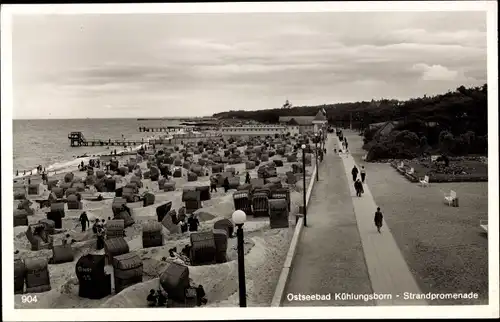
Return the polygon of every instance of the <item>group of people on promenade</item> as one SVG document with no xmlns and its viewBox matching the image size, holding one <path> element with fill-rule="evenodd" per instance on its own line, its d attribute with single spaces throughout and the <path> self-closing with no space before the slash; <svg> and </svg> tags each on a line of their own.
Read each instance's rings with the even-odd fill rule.
<svg viewBox="0 0 500 322">
<path fill-rule="evenodd" d="M 361 166 L 361 170 L 358 169 L 356 165 L 354 165 L 351 171 L 352 178 L 357 197 L 361 197 L 364 192 L 364 185 L 366 178 L 366 171 L 364 166 Z M 381 228 L 383 224 L 383 214 L 378 206 L 374 216 L 374 223 L 377 229 L 377 233 L 381 233 Z M 337 129 L 337 134 L 341 142 L 342 146 L 338 151 L 340 156 L 343 151 L 348 156 L 348 145 L 347 138 L 343 136 L 343 133 Z M 334 149 L 334 152 L 337 153 L 337 149 Z M 358 178 L 358 174 L 361 176 Z"/>
<path fill-rule="evenodd" d="M 364 166 L 362 166 L 360 174 L 362 178 L 357 178 L 359 171 L 355 164 L 352 169 L 351 172 L 357 197 L 361 197 L 364 192 L 363 184 L 364 184 L 366 176 L 366 172 Z"/>
</svg>

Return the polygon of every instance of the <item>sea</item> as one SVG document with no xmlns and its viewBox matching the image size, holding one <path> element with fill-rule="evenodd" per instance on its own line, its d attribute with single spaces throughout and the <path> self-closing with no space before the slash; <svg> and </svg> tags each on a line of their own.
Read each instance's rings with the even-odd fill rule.
<svg viewBox="0 0 500 322">
<path fill-rule="evenodd" d="M 172 120 L 148 120 L 126 119 L 56 119 L 51 120 L 13 120 L 13 171 L 14 177 L 21 177 L 26 170 L 27 175 L 39 165 L 49 171 L 65 172 L 75 169 L 82 160 L 88 160 L 88 158 L 77 158 L 85 154 L 89 157 L 105 154 L 110 154 L 115 148 L 118 153 L 126 149 L 114 146 L 109 147 L 103 146 L 71 147 L 68 137 L 69 132 L 82 132 L 86 139 L 119 140 L 137 140 L 155 138 L 165 134 L 161 132 L 139 132 L 139 127 L 162 127 L 180 125 L 180 121 Z M 15 171 L 20 171 L 18 176 Z"/>
</svg>

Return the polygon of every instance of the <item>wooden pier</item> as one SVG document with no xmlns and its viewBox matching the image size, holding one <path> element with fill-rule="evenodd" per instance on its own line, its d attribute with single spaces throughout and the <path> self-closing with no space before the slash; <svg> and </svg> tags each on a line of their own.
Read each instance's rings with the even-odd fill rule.
<svg viewBox="0 0 500 322">
<path fill-rule="evenodd" d="M 90 146 L 135 146 L 148 143 L 150 142 L 144 139 L 140 140 L 128 140 L 94 139 L 87 139 L 84 137 L 82 132 L 71 132 L 68 136 L 70 143 L 71 147 Z"/>
</svg>

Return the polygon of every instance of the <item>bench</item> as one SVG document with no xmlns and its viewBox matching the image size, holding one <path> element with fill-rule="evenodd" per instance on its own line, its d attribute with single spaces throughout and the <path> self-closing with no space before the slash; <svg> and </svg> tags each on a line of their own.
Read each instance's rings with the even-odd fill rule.
<svg viewBox="0 0 500 322">
<path fill-rule="evenodd" d="M 422 187 L 426 187 L 430 185 L 429 178 L 426 174 L 424 177 L 424 178 L 419 179 L 419 183 Z"/>
<path fill-rule="evenodd" d="M 485 229 L 486 234 L 488 231 L 488 220 L 480 220 L 480 226 L 484 231 Z"/>
<path fill-rule="evenodd" d="M 457 195 L 455 191 L 451 189 L 449 195 L 444 194 L 444 202 L 448 204 L 448 206 L 458 206 L 457 199 Z"/>
</svg>

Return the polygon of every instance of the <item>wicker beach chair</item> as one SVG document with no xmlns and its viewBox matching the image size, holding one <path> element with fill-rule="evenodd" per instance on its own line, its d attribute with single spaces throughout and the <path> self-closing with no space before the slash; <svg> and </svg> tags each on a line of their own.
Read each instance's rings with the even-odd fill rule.
<svg viewBox="0 0 500 322">
<path fill-rule="evenodd" d="M 207 231 L 205 232 L 197 232 L 191 233 L 190 237 L 191 245 L 191 252 L 190 256 L 191 264 L 193 265 L 214 264 L 215 262 L 217 252 L 215 242 L 214 235 L 213 231 Z"/>
<path fill-rule="evenodd" d="M 268 194 L 264 192 L 257 192 L 252 195 L 252 211 L 254 216 L 256 217 L 269 216 L 269 211 Z"/>
<path fill-rule="evenodd" d="M 26 293 L 40 293 L 50 291 L 51 289 L 50 277 L 48 267 L 48 261 L 43 258 L 25 258 L 26 278 Z"/>
<path fill-rule="evenodd" d="M 119 293 L 124 289 L 132 285 L 143 282 L 143 263 L 141 258 L 137 254 L 131 253 L 127 253 L 120 255 L 114 256 L 112 264 L 114 269 L 114 275 L 115 293 Z"/>
<path fill-rule="evenodd" d="M 128 253 L 129 252 L 129 248 L 128 244 L 124 238 L 111 238 L 113 239 L 109 239 L 105 240 L 104 245 L 105 254 L 106 254 L 108 261 L 108 263 L 112 263 L 113 257 Z"/>
</svg>

